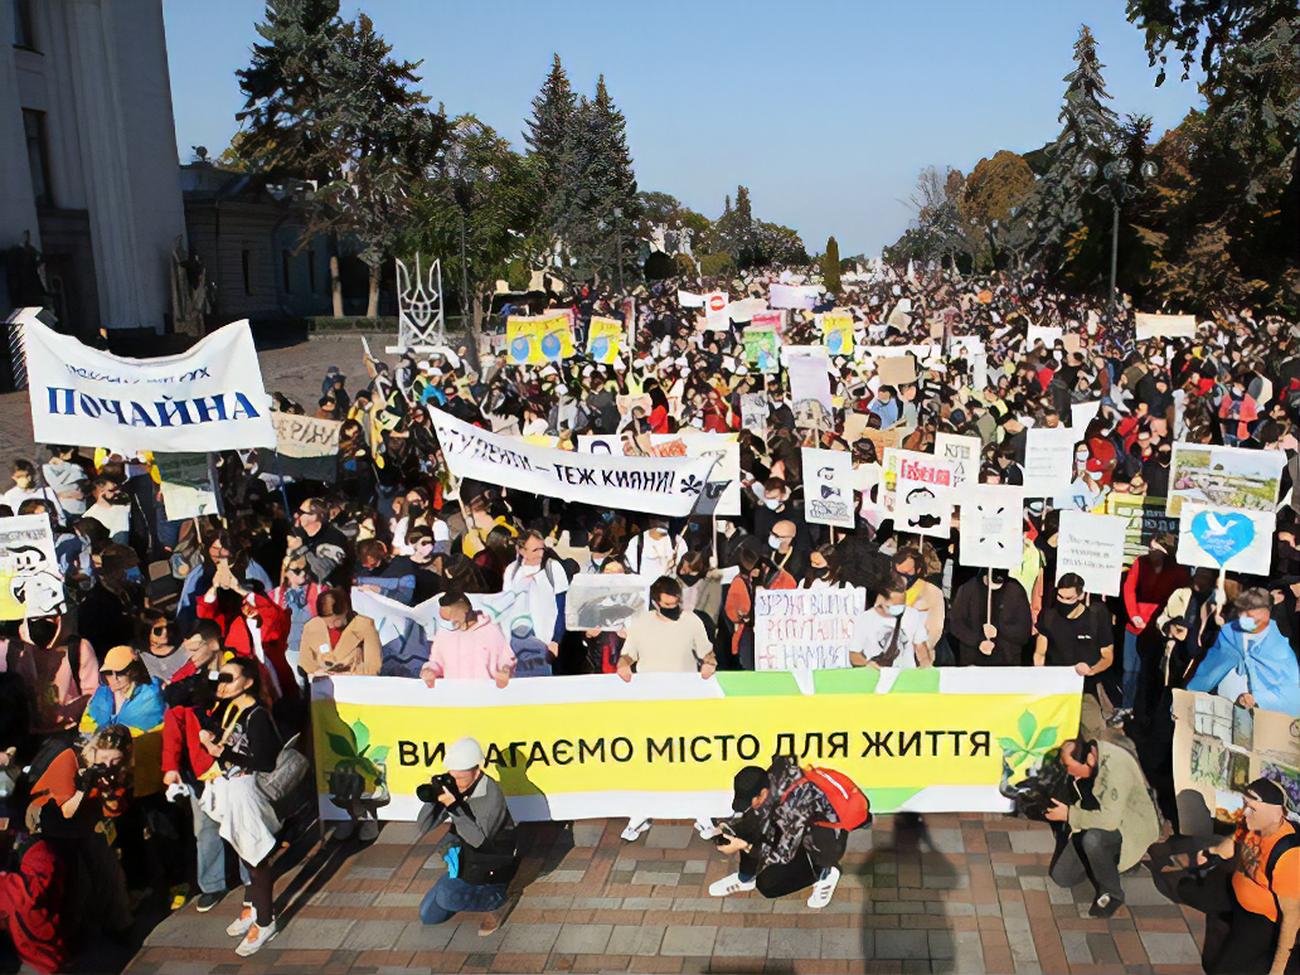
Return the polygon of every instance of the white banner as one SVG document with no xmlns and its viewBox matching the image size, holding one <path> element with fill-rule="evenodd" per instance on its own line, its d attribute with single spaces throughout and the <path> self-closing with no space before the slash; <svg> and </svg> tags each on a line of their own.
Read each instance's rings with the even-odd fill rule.
<svg viewBox="0 0 1300 975">
<path fill-rule="evenodd" d="M 855 525 L 853 490 L 854 479 L 851 454 L 846 451 L 838 451 L 816 448 L 801 448 L 805 496 L 805 517 L 808 523 L 852 529 Z"/>
<path fill-rule="evenodd" d="M 828 589 L 756 590 L 754 604 L 755 670 L 796 670 L 849 668 L 855 618 L 866 610 L 866 594 L 863 588 Z"/>
<path fill-rule="evenodd" d="M 49 517 L 43 514 L 29 514 L 0 519 L 0 621 L 65 612 L 64 581 L 56 559 Z"/>
<path fill-rule="evenodd" d="M 1124 546 L 1129 519 L 1119 516 L 1064 510 L 1060 514 L 1056 569 L 1056 582 L 1066 573 L 1076 573 L 1083 578 L 1085 592 L 1112 597 L 1119 595 L 1120 579 L 1124 564 Z"/>
<path fill-rule="evenodd" d="M 767 310 L 767 303 L 761 298 L 745 298 L 730 302 L 726 309 L 726 318 L 731 321 L 745 323 L 750 322 L 755 314 L 760 314 Z"/>
<path fill-rule="evenodd" d="M 1196 333 L 1196 320 L 1194 315 L 1183 315 L 1144 313 L 1135 313 L 1135 337 L 1139 341 L 1154 337 L 1194 337 Z"/>
<path fill-rule="evenodd" d="M 204 338 L 184 353 L 152 359 L 132 359 L 97 351 L 30 318 L 23 319 L 34 439 L 38 442 L 177 452 L 203 452 L 276 446 L 276 438 L 270 415 L 270 402 L 263 386 L 258 360 L 247 321 L 232 323 Z"/>
<path fill-rule="evenodd" d="M 699 308 L 704 306 L 706 296 L 680 290 L 677 293 L 679 306 L 685 308 L 689 307 L 694 308 Z"/>
<path fill-rule="evenodd" d="M 1018 570 L 1022 563 L 1024 553 L 1023 530 L 1023 495 L 1019 486 L 971 484 L 965 484 L 959 495 L 960 515 L 960 561 L 961 565 Z"/>
<path fill-rule="evenodd" d="M 635 447 L 648 441 L 651 451 L 677 449 L 679 454 L 658 454 L 654 456 L 675 456 L 716 458 L 718 462 L 710 474 L 706 496 L 701 501 L 696 513 L 724 517 L 739 517 L 741 513 L 740 452 L 738 435 L 687 430 L 674 434 L 641 434 L 631 445 L 623 434 L 578 435 L 577 447 L 580 452 L 631 456 L 646 455 Z M 628 454 L 629 446 L 634 447 L 634 453 Z"/>
<path fill-rule="evenodd" d="M 776 284 L 771 284 L 769 306 L 774 309 L 793 309 L 812 310 L 816 304 L 822 288 L 815 285 L 805 285 L 799 286 Z"/>
<path fill-rule="evenodd" d="M 469 478 L 563 500 L 672 516 L 690 515 L 710 476 L 715 458 L 646 458 L 583 453 L 536 446 L 494 434 L 464 422 L 440 410 L 429 410 L 448 468 L 459 479 Z"/>
</svg>

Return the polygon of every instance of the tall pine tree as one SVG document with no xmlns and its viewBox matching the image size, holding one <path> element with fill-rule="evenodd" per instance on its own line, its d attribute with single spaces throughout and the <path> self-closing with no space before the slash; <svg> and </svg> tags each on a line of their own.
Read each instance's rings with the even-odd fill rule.
<svg viewBox="0 0 1300 975">
<path fill-rule="evenodd" d="M 1105 102 L 1111 98 L 1105 87 L 1094 38 L 1087 25 L 1082 25 L 1074 49 L 1075 68 L 1063 78 L 1067 83 L 1062 109 L 1058 117 L 1064 126 L 1057 138 L 1047 149 L 1051 164 L 1038 183 L 1035 227 L 1040 247 L 1053 265 L 1058 264 L 1069 235 L 1085 223 L 1085 208 L 1091 205 L 1085 195 L 1092 183 L 1081 172 L 1081 166 L 1088 159 L 1095 160 L 1113 149 L 1120 131 L 1116 114 Z"/>
<path fill-rule="evenodd" d="M 839 247 L 835 236 L 830 236 L 827 241 L 825 251 L 821 259 L 821 267 L 824 287 L 832 294 L 838 294 L 841 288 Z"/>
<path fill-rule="evenodd" d="M 532 115 L 526 124 L 525 141 L 530 151 L 541 197 L 549 211 L 544 222 L 548 229 L 553 228 L 557 221 L 554 207 L 565 170 L 564 155 L 575 122 L 577 100 L 558 54 L 554 54 L 551 70 L 539 93 L 532 101 Z"/>
</svg>

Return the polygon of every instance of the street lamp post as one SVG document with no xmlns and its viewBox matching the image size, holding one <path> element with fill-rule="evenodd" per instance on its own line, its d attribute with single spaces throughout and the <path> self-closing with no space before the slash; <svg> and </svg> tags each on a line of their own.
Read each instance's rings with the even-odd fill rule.
<svg viewBox="0 0 1300 975">
<path fill-rule="evenodd" d="M 617 256 L 617 277 L 619 293 L 621 296 L 624 290 L 623 273 L 623 261 L 621 231 L 621 220 L 623 212 L 621 207 L 614 207 L 613 212 L 615 225 Z"/>
<path fill-rule="evenodd" d="M 1118 241 L 1120 225 L 1120 213 L 1123 203 L 1136 197 L 1142 187 L 1127 180 L 1133 170 L 1133 162 L 1128 156 L 1111 156 L 1102 166 L 1089 157 L 1079 165 L 1079 175 L 1090 183 L 1100 174 L 1102 178 L 1101 184 L 1091 190 L 1112 204 L 1112 240 L 1109 283 L 1110 289 L 1110 321 L 1114 322 L 1117 309 L 1117 283 Z M 1138 172 L 1143 182 L 1150 182 L 1158 172 L 1158 166 L 1153 160 L 1147 159 L 1139 163 Z"/>
</svg>

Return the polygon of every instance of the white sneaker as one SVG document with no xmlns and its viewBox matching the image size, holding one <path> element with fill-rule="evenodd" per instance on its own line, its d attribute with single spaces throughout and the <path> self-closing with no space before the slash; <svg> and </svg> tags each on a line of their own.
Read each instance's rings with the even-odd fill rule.
<svg viewBox="0 0 1300 975">
<path fill-rule="evenodd" d="M 361 843 L 369 843 L 375 841 L 379 834 L 379 824 L 377 820 L 367 819 L 361 822 L 358 828 L 358 838 Z"/>
<path fill-rule="evenodd" d="M 813 885 L 812 892 L 807 902 L 807 906 L 811 909 L 820 909 L 826 906 L 831 900 L 841 875 L 839 869 L 833 867 L 826 878 L 818 881 Z"/>
<path fill-rule="evenodd" d="M 756 887 L 756 881 L 752 879 L 748 881 L 741 881 L 739 873 L 734 873 L 711 884 L 709 888 L 709 895 L 716 897 L 724 897 L 736 893 L 753 891 Z"/>
<path fill-rule="evenodd" d="M 254 924 L 254 912 L 251 904 L 244 903 L 238 918 L 227 927 L 226 932 L 230 937 L 243 937 Z"/>
<path fill-rule="evenodd" d="M 620 834 L 623 840 L 629 842 L 635 842 L 641 835 L 649 830 L 652 824 L 651 819 L 644 819 L 639 821 L 629 820 L 628 824 Z"/>
<path fill-rule="evenodd" d="M 236 954 L 242 957 L 248 957 L 259 951 L 264 945 L 275 937 L 278 932 L 276 923 L 273 919 L 270 924 L 264 927 L 254 924 L 250 928 L 245 937 L 236 948 Z"/>
<path fill-rule="evenodd" d="M 705 840 L 711 840 L 720 835 L 722 831 L 719 827 L 714 824 L 712 820 L 706 817 L 700 817 L 695 820 L 694 827 L 700 837 Z"/>
</svg>

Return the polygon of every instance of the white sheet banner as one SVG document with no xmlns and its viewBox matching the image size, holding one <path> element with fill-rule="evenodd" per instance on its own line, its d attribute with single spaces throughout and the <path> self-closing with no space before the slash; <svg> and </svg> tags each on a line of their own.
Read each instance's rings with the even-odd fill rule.
<svg viewBox="0 0 1300 975">
<path fill-rule="evenodd" d="M 655 456 L 712 457 L 718 460 L 710 475 L 706 497 L 701 500 L 697 514 L 725 517 L 741 516 L 740 453 L 738 435 L 688 430 L 674 434 L 643 434 L 633 441 L 625 434 L 578 435 L 577 444 L 579 452 L 631 456 L 644 455 L 637 445 L 648 441 L 651 450 L 683 449 L 685 454 L 660 454 Z"/>
<path fill-rule="evenodd" d="M 793 309 L 812 310 L 815 306 L 822 289 L 815 285 L 794 285 L 771 284 L 769 306 L 774 309 Z"/>
<path fill-rule="evenodd" d="M 563 500 L 672 516 L 689 516 L 710 475 L 716 457 L 683 458 L 641 457 L 581 453 L 531 445 L 520 440 L 503 437 L 461 421 L 438 409 L 429 410 L 450 473 L 459 478 L 469 478 Z"/>
<path fill-rule="evenodd" d="M 1135 338 L 1140 341 L 1155 337 L 1194 337 L 1196 333 L 1196 320 L 1194 315 L 1185 315 L 1146 313 L 1135 313 Z"/>
<path fill-rule="evenodd" d="M 126 358 L 95 350 L 34 320 L 20 317 L 24 332 L 34 439 L 38 442 L 177 452 L 201 452 L 276 446 L 276 437 L 248 321 L 232 323 L 206 337 L 184 353 L 152 359 Z"/>
<path fill-rule="evenodd" d="M 1062 510 L 1060 514 L 1056 570 L 1056 582 L 1066 573 L 1076 573 L 1083 578 L 1085 592 L 1111 597 L 1118 596 L 1123 568 L 1125 539 L 1129 520 L 1121 516 Z"/>
<path fill-rule="evenodd" d="M 700 294 L 696 294 L 680 290 L 677 293 L 679 306 L 685 308 L 689 307 L 698 308 L 703 307 L 705 302 L 705 296 Z"/>
</svg>

